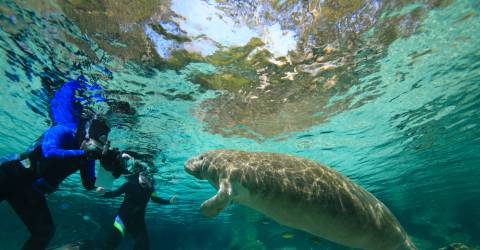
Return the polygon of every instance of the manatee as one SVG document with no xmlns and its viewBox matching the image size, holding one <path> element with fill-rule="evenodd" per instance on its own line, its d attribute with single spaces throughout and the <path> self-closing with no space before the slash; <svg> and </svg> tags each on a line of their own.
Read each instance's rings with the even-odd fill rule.
<svg viewBox="0 0 480 250">
<path fill-rule="evenodd" d="M 260 152 L 249 152 L 233 150 L 213 150 L 189 159 L 185 163 L 185 171 L 199 179 L 206 180 L 219 191 L 201 205 L 201 213 L 206 216 L 211 217 L 215 216 L 232 202 L 249 207 L 269 217 L 280 224 L 305 231 L 311 234 L 349 247 L 372 250 L 411 250 L 416 248 L 398 221 L 389 209 L 380 201 L 370 193 L 333 169 L 308 159 L 283 154 Z"/>
</svg>

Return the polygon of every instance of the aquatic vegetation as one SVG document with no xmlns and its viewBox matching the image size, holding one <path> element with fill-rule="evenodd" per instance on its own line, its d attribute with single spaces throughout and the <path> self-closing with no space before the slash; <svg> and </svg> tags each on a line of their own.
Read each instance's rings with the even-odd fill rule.
<svg viewBox="0 0 480 250">
<path fill-rule="evenodd" d="M 95 41 L 100 48 L 110 54 L 118 57 L 122 60 L 131 60 L 142 61 L 154 64 L 162 62 L 157 53 L 155 53 L 152 45 L 143 31 L 143 24 L 150 20 L 163 15 L 164 10 L 168 10 L 168 6 L 164 5 L 165 1 L 154 0 L 140 1 L 98 1 L 94 3 L 90 1 L 71 1 L 65 0 L 58 3 L 61 7 L 63 12 L 74 21 L 81 31 Z M 76 43 L 81 42 L 74 40 L 72 42 Z"/>
<path fill-rule="evenodd" d="M 295 234 L 291 232 L 284 232 L 281 234 L 282 238 L 287 239 L 291 239 L 295 237 Z"/>
<path fill-rule="evenodd" d="M 211 33 L 203 34 L 184 21 L 190 18 L 191 13 L 179 7 L 170 8 L 178 5 L 175 0 L 171 3 L 155 0 L 130 3 L 113 1 L 101 1 L 90 5 L 88 1 L 61 1 L 57 4 L 67 16 L 75 21 L 76 25 L 104 51 L 122 61 L 131 60 L 154 67 L 180 69 L 192 62 L 209 62 L 219 70 L 213 74 L 192 76 L 192 82 L 208 89 L 225 90 L 224 94 L 206 102 L 202 105 L 209 115 L 203 121 L 209 124 L 206 130 L 226 136 L 240 135 L 262 140 L 286 132 L 300 131 L 313 125 L 327 121 L 330 116 L 351 106 L 349 99 L 337 100 L 333 107 L 326 106 L 331 95 L 344 93 L 359 82 L 363 69 L 357 70 L 363 65 L 379 58 L 384 54 L 383 48 L 400 37 L 407 37 L 415 32 L 425 10 L 430 8 L 449 5 L 446 1 L 433 1 L 423 4 L 403 7 L 403 3 L 391 3 L 360 1 L 313 1 L 309 2 L 285 1 L 264 1 L 254 2 L 220 1 L 207 6 L 198 1 L 191 2 L 211 13 L 196 21 L 195 25 L 211 21 L 215 14 L 222 18 L 214 21 L 218 24 L 227 19 L 235 25 L 245 24 L 250 30 L 244 32 L 247 38 L 255 34 L 260 37 L 251 37 L 249 42 L 232 47 L 214 39 L 224 39 Z M 99 57 L 84 40 L 67 35 L 67 39 L 81 48 L 90 60 L 98 61 Z M 214 53 L 205 55 L 189 48 L 205 44 L 205 38 L 213 42 Z M 295 42 L 289 47 L 281 47 L 275 39 Z M 274 37 L 280 32 L 293 32 L 295 40 L 287 36 Z M 250 122 L 266 115 L 273 116 L 265 121 Z M 278 126 L 284 115 L 291 121 L 287 124 Z M 318 108 L 314 111 L 305 109 L 315 103 Z M 247 18 L 246 13 L 254 13 L 254 18 Z M 269 51 L 277 51 L 284 54 L 279 56 Z M 278 22 L 280 26 L 269 26 L 273 22 Z M 146 32 L 147 25 L 152 31 Z M 307 116 L 314 119 L 301 119 Z M 365 58 L 365 51 L 370 51 Z M 268 120 L 275 121 L 273 125 Z"/>
</svg>

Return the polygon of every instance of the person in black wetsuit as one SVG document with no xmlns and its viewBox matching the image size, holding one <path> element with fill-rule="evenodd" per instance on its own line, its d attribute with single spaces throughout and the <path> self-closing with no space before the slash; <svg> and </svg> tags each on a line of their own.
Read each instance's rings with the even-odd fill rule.
<svg viewBox="0 0 480 250">
<path fill-rule="evenodd" d="M 21 249 L 45 249 L 54 233 L 54 224 L 44 195 L 57 190 L 58 186 L 65 178 L 79 170 L 81 175 L 82 183 L 86 190 L 95 189 L 95 159 L 101 159 L 104 154 L 109 153 L 106 147 L 108 134 L 110 129 L 104 120 L 97 118 L 90 119 L 86 122 L 81 121 L 82 106 L 76 100 L 76 92 L 90 86 L 81 79 L 65 83 L 56 93 L 50 102 L 50 112 L 54 124 L 33 144 L 27 152 L 0 159 L 0 202 L 7 200 L 11 206 L 26 226 L 31 235 Z"/>
<path fill-rule="evenodd" d="M 168 200 L 158 197 L 154 191 L 153 184 L 153 179 L 143 172 L 134 175 L 125 183 L 119 188 L 113 191 L 105 192 L 102 188 L 98 188 L 96 192 L 103 193 L 103 197 L 110 198 L 116 197 L 125 194 L 123 202 L 120 208 L 116 214 L 114 222 L 106 240 L 99 241 L 95 243 L 90 243 L 82 246 L 81 249 L 100 249 L 109 250 L 114 249 L 118 246 L 125 235 L 125 233 L 129 233 L 134 239 L 134 250 L 141 250 L 149 249 L 149 241 L 145 221 L 145 210 L 147 203 L 151 200 L 156 203 L 161 204 L 173 204 L 177 201 L 175 196 Z"/>
</svg>

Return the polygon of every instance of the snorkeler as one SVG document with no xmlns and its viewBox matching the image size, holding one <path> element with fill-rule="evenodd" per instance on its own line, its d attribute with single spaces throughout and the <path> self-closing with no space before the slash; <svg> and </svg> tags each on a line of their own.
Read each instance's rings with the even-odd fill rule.
<svg viewBox="0 0 480 250">
<path fill-rule="evenodd" d="M 95 117 L 88 120 L 82 119 L 82 106 L 78 100 L 76 94 L 85 90 L 91 86 L 86 83 L 85 78 L 81 77 L 77 80 L 67 82 L 56 92 L 50 103 L 50 113 L 54 124 L 24 153 L 14 155 L 0 160 L 0 202 L 6 199 L 26 226 L 31 235 L 24 244 L 22 249 L 45 249 L 54 233 L 54 227 L 53 220 L 44 195 L 56 191 L 59 185 L 65 178 L 79 170 L 84 188 L 90 190 L 95 189 L 95 160 L 100 159 L 105 155 L 113 153 L 109 151 L 107 140 L 110 129 L 105 120 Z"/>
<path fill-rule="evenodd" d="M 103 193 L 103 197 L 110 198 L 117 197 L 124 193 L 125 194 L 123 202 L 120 208 L 116 214 L 114 222 L 106 240 L 82 244 L 80 249 L 101 249 L 108 250 L 116 248 L 124 237 L 125 233 L 129 233 L 134 238 L 134 250 L 140 250 L 149 249 L 149 241 L 145 221 L 145 210 L 147 203 L 151 200 L 156 203 L 166 205 L 176 203 L 176 195 L 169 200 L 158 197 L 154 191 L 154 183 L 153 178 L 148 176 L 145 171 L 139 173 L 132 175 L 126 183 L 116 190 L 107 192 L 102 188 L 98 188 L 96 192 Z"/>
</svg>

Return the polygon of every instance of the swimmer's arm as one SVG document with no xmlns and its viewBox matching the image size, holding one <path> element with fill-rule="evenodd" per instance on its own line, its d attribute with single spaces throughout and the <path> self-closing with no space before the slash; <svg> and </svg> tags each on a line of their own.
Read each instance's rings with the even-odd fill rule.
<svg viewBox="0 0 480 250">
<path fill-rule="evenodd" d="M 156 192 L 153 192 L 150 197 L 152 201 L 158 204 L 166 205 L 171 204 L 171 200 L 164 199 L 159 197 L 160 196 L 157 196 Z"/>
<path fill-rule="evenodd" d="M 107 198 L 111 198 L 119 196 L 125 192 L 127 188 L 127 183 L 125 183 L 119 188 L 115 190 L 107 192 L 106 191 L 104 195 L 103 193 L 103 197 Z"/>
<path fill-rule="evenodd" d="M 67 129 L 60 126 L 55 126 L 47 130 L 45 134 L 42 145 L 42 151 L 43 155 L 47 158 L 51 158 L 64 159 L 84 156 L 86 151 L 82 150 L 67 150 L 61 148 L 62 142 L 68 138 L 70 131 Z"/>
</svg>

